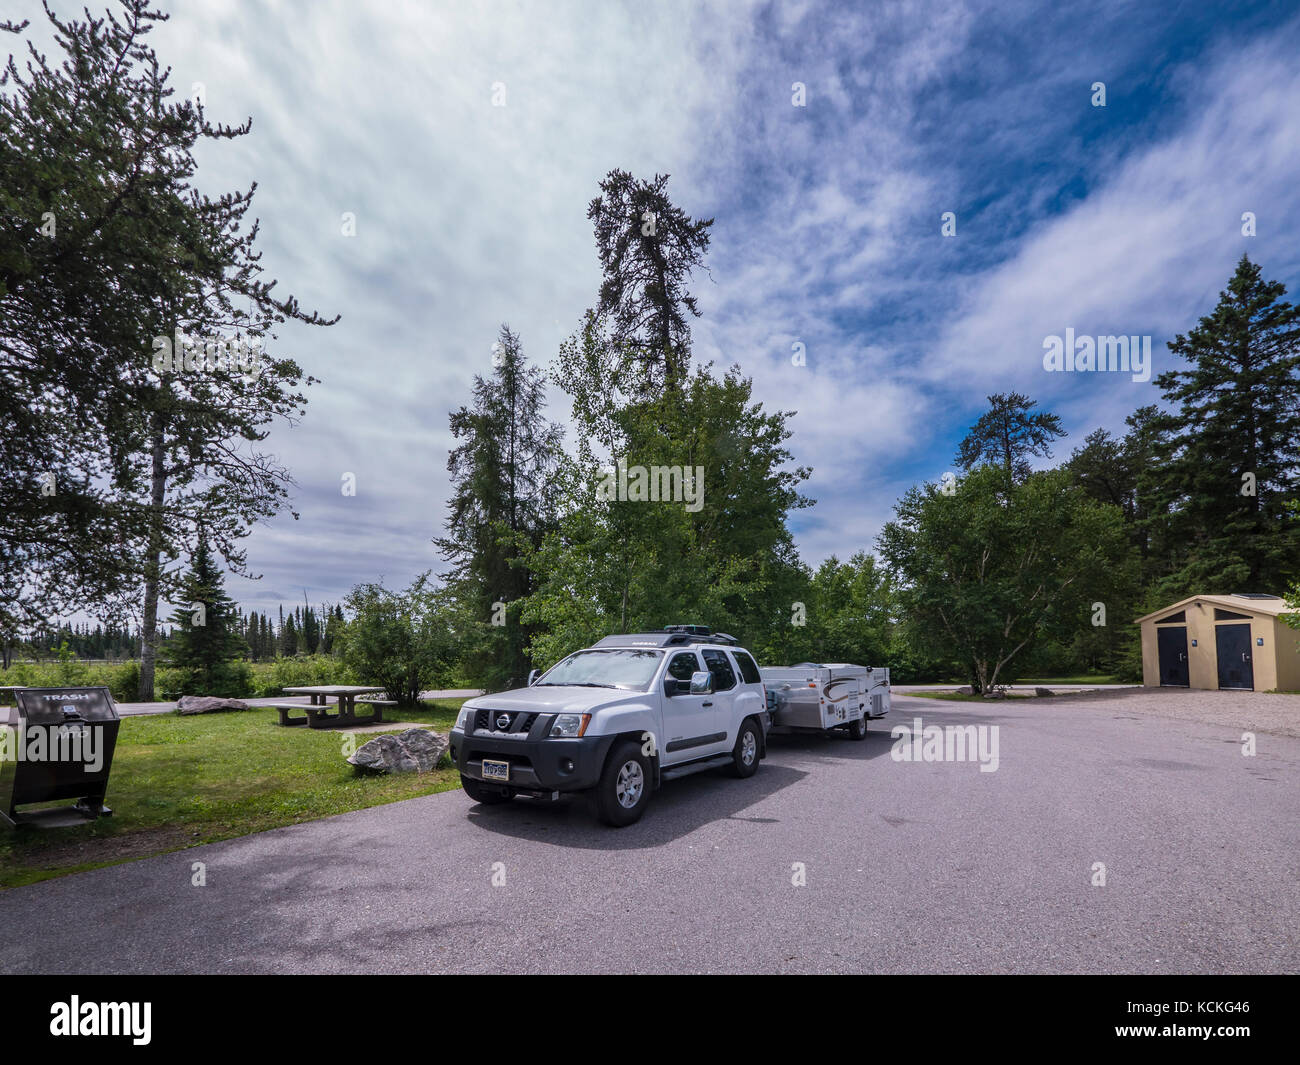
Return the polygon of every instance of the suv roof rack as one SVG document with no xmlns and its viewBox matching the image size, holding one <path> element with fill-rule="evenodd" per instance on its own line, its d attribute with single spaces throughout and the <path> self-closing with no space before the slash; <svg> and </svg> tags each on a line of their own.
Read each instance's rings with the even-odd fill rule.
<svg viewBox="0 0 1300 1065">
<path fill-rule="evenodd" d="M 677 642 L 710 642 L 734 645 L 739 642 L 736 638 L 724 633 L 714 631 L 707 626 L 690 624 L 665 625 L 664 632 L 673 634 L 679 638 Z"/>
<path fill-rule="evenodd" d="M 596 647 L 662 647 L 710 643 L 728 645 L 735 645 L 740 642 L 731 635 L 713 631 L 706 626 L 694 625 L 670 625 L 659 631 L 611 635 L 605 637 L 596 643 Z"/>
</svg>

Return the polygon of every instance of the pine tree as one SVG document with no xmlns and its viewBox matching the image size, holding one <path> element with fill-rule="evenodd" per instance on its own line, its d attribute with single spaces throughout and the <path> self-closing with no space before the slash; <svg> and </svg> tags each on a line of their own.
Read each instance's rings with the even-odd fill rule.
<svg viewBox="0 0 1300 1065">
<path fill-rule="evenodd" d="M 1300 491 L 1300 308 L 1284 300 L 1285 285 L 1263 280 L 1260 267 L 1243 255 L 1213 311 L 1169 344 L 1169 351 L 1189 361 L 1190 368 L 1163 373 L 1155 380 L 1174 412 L 1157 420 L 1154 474 L 1154 501 L 1165 522 L 1170 561 L 1167 581 L 1181 590 L 1214 592 L 1247 591 L 1281 594 L 1300 574 L 1300 523 L 1289 514 L 1286 505 Z"/>
<path fill-rule="evenodd" d="M 561 430 L 543 418 L 545 379 L 540 371 L 527 365 L 517 336 L 504 324 L 500 332 L 492 378 L 474 377 L 474 408 L 461 407 L 450 415 L 451 431 L 460 443 L 450 452 L 448 463 L 452 486 L 446 537 L 434 541 L 453 568 L 448 582 L 453 594 L 463 598 L 486 629 L 470 668 L 486 687 L 523 682 L 530 665 L 525 650 L 530 634 L 520 621 L 518 604 L 533 590 L 533 575 L 519 562 L 526 549 L 539 543 L 553 511 L 552 478 L 560 448 Z"/>
<path fill-rule="evenodd" d="M 187 694 L 244 694 L 230 689 L 235 677 L 229 667 L 232 661 L 247 654 L 247 647 L 237 631 L 238 609 L 224 589 L 224 575 L 214 559 L 206 533 L 201 532 L 191 559 L 191 567 L 180 585 L 180 604 L 170 619 L 174 628 L 167 643 L 164 662 L 183 672 L 182 693 Z"/>
<path fill-rule="evenodd" d="M 1031 471 L 1028 456 L 1051 457 L 1050 443 L 1065 434 L 1058 415 L 1034 410 L 1035 402 L 1024 394 L 1014 393 L 988 395 L 989 410 L 982 415 L 960 444 L 955 461 L 968 472 L 980 465 L 991 464 L 1000 467 L 1008 484 L 1021 484 L 1027 479 Z"/>
<path fill-rule="evenodd" d="M 590 203 L 588 217 L 593 223 L 603 277 L 596 313 L 610 325 L 610 347 L 630 356 L 640 364 L 644 395 L 652 393 L 660 383 L 673 391 L 684 385 L 690 357 L 690 318 L 700 316 L 695 297 L 687 290 L 691 272 L 702 264 L 709 245 L 712 219 L 694 220 L 672 202 L 665 190 L 670 175 L 658 173 L 652 181 L 637 180 L 627 171 L 613 169 L 600 184 L 601 194 Z"/>
<path fill-rule="evenodd" d="M 225 343 L 259 346 L 285 321 L 332 324 L 271 293 L 276 283 L 263 279 L 255 224 L 249 219 L 253 189 L 210 198 L 195 188 L 196 150 L 200 142 L 233 140 L 251 129 L 209 123 L 200 104 L 177 95 L 147 38 L 155 23 L 167 19 L 144 0 L 122 0 L 123 14 L 63 21 L 47 8 L 47 22 L 66 62 L 51 64 L 33 47 L 25 73 L 11 61 L 5 73 L 0 181 L 6 191 L 6 230 L 23 236 L 0 256 L 0 316 L 6 322 L 0 398 L 6 432 L 0 435 L 0 482 L 14 474 L 30 483 L 15 486 L 17 504 L 0 535 L 0 629 L 10 617 L 15 573 L 48 599 L 72 586 L 123 609 L 131 596 L 144 618 L 139 697 L 152 698 L 158 603 L 172 591 L 174 545 L 190 543 L 201 524 L 226 565 L 242 573 L 246 562 L 238 543 L 255 522 L 280 512 L 287 505 L 289 474 L 274 457 L 256 450 L 270 420 L 302 413 L 304 373 L 292 359 L 257 350 L 256 373 L 232 366 Z M 40 469 L 63 478 L 53 495 L 32 501 L 34 447 L 51 445 Z M 86 528 L 93 548 L 67 566 L 55 544 L 81 546 L 76 533 Z M 181 332 L 201 338 L 197 352 L 170 348 Z M 54 221 L 48 236 L 38 226 L 47 213 Z M 9 432 L 11 406 L 23 432 Z"/>
<path fill-rule="evenodd" d="M 295 619 L 296 611 L 288 616 L 283 625 L 281 635 L 281 654 L 286 657 L 293 657 L 297 655 L 299 650 L 299 633 L 297 624 Z"/>
</svg>

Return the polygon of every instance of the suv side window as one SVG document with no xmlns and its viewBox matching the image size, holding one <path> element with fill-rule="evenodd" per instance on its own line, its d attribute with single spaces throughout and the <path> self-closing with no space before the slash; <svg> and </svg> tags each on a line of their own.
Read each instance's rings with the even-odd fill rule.
<svg viewBox="0 0 1300 1065">
<path fill-rule="evenodd" d="M 728 691 L 736 685 L 736 676 L 729 660 L 723 651 L 712 649 L 704 649 L 702 653 L 706 666 L 713 675 L 713 685 L 716 692 Z"/>
<path fill-rule="evenodd" d="M 738 650 L 733 652 L 744 682 L 748 684 L 761 683 L 761 676 L 758 669 L 751 656 L 744 651 Z"/>
<path fill-rule="evenodd" d="M 693 673 L 699 671 L 700 667 L 698 660 L 693 652 L 676 653 L 671 659 L 667 669 L 667 675 L 672 678 L 685 683 L 689 686 Z"/>
</svg>

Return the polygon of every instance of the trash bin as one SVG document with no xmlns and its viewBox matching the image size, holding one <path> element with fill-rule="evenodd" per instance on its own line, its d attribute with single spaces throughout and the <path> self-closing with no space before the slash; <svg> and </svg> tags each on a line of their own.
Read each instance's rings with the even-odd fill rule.
<svg viewBox="0 0 1300 1065">
<path fill-rule="evenodd" d="M 0 815 L 12 825 L 25 824 L 67 825 L 112 813 L 103 803 L 120 723 L 120 718 L 108 687 L 69 687 L 61 688 L 25 688 L 16 692 L 17 710 L 10 720 L 9 735 L 0 739 Z M 49 802 L 61 799 L 77 799 L 73 806 L 19 813 L 18 806 Z"/>
</svg>

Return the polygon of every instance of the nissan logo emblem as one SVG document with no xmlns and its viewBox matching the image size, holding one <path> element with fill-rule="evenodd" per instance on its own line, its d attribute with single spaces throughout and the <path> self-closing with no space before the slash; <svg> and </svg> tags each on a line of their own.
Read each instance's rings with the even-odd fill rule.
<svg viewBox="0 0 1300 1065">
<path fill-rule="evenodd" d="M 503 731 L 507 730 L 510 724 L 510 717 L 505 713 L 501 713 L 496 720 L 496 725 L 499 730 Z"/>
</svg>

